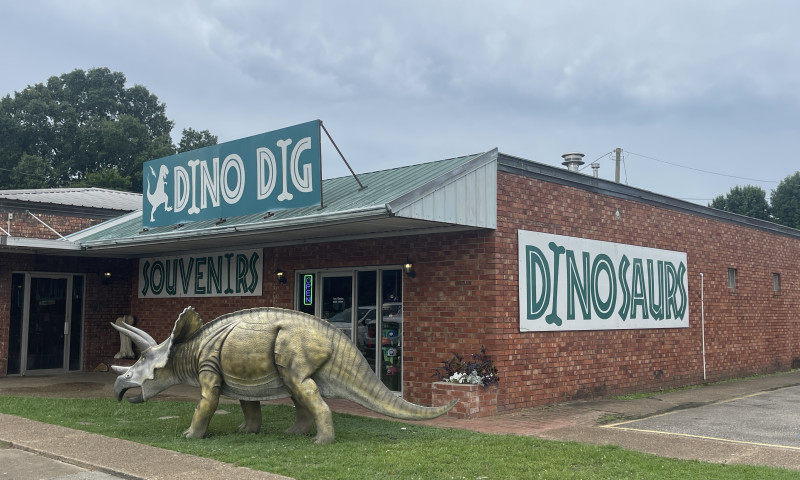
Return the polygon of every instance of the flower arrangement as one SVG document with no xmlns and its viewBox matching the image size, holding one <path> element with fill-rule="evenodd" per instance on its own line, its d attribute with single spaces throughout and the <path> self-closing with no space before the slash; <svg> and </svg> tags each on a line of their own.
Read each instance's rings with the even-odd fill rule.
<svg viewBox="0 0 800 480">
<path fill-rule="evenodd" d="M 465 360 L 462 356 L 454 352 L 452 358 L 443 362 L 442 366 L 437 368 L 433 375 L 438 381 L 465 384 L 473 384 L 485 387 L 498 384 L 499 380 L 497 374 L 497 369 L 492 361 L 486 353 L 485 346 L 482 346 L 479 354 L 471 354 L 469 358 Z"/>
</svg>

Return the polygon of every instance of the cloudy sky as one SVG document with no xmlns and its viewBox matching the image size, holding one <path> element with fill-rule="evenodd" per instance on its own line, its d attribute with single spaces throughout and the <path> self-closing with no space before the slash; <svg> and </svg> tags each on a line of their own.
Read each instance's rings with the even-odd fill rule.
<svg viewBox="0 0 800 480">
<path fill-rule="evenodd" d="M 703 204 L 736 185 L 758 185 L 769 193 L 785 177 L 800 169 L 800 42 L 798 34 L 800 3 L 793 0 L 624 1 L 406 1 L 401 2 L 345 1 L 63 1 L 1 1 L 3 60 L 0 95 L 6 95 L 78 68 L 106 67 L 126 74 L 129 85 L 142 84 L 166 104 L 177 141 L 183 128 L 208 129 L 223 142 L 321 118 L 355 170 L 364 172 L 482 152 L 497 147 L 501 152 L 560 167 L 562 153 L 579 151 L 601 164 L 600 177 L 614 179 L 612 150 L 623 148 L 623 183 Z M 346 168 L 331 147 L 323 147 L 324 176 L 346 175 Z"/>
</svg>

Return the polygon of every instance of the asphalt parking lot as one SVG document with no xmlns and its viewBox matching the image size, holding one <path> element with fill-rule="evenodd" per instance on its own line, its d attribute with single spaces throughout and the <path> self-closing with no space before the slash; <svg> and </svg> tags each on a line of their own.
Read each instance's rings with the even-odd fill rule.
<svg viewBox="0 0 800 480">
<path fill-rule="evenodd" d="M 751 394 L 712 404 L 693 408 L 685 408 L 643 419 L 616 423 L 605 427 L 610 428 L 716 440 L 737 443 L 800 450 L 800 385 Z"/>
</svg>

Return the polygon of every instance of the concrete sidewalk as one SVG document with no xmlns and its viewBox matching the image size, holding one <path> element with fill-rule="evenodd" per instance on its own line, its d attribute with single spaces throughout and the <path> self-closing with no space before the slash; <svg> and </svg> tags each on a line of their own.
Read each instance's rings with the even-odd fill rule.
<svg viewBox="0 0 800 480">
<path fill-rule="evenodd" d="M 660 394 L 649 398 L 630 400 L 601 399 L 530 409 L 515 413 L 469 420 L 444 417 L 419 423 L 434 426 L 472 430 L 477 432 L 524 435 L 548 439 L 598 444 L 614 444 L 630 449 L 668 457 L 724 463 L 737 463 L 772 466 L 800 470 L 800 449 L 782 448 L 766 445 L 729 442 L 712 438 L 677 437 L 656 432 L 633 431 L 602 426 L 610 422 L 662 414 L 670 411 L 697 407 L 800 384 L 800 371 L 795 371 Z M 210 473 L 214 478 L 261 479 L 286 478 L 129 442 L 44 424 L 7 415 L 0 415 L 0 441 L 9 443 L 16 448 L 36 453 L 41 458 L 52 458 L 93 471 L 114 475 L 110 477 L 84 477 L 93 479 L 110 478 L 180 479 L 205 478 Z M 0 395 L 44 396 L 70 398 L 112 397 L 112 385 L 116 375 L 109 373 L 76 373 L 49 377 L 0 377 Z M 161 400 L 197 401 L 199 394 L 195 388 L 178 386 L 158 395 Z M 330 407 L 338 412 L 371 417 L 384 418 L 348 401 L 329 400 Z"/>
<path fill-rule="evenodd" d="M 225 463 L 104 436 L 33 421 L 15 416 L 0 414 L 0 439 L 11 444 L 12 448 L 36 454 L 32 457 L 25 458 L 25 470 L 40 469 L 54 469 L 53 460 L 86 470 L 106 474 L 105 477 L 93 476 L 84 478 L 98 479 L 105 478 L 183 480 L 203 478 L 226 479 L 269 480 L 286 479 L 286 477 L 235 466 Z M 37 478 L 63 478 L 63 473 L 58 469 L 58 476 Z M 0 470 L 10 468 L 4 465 Z"/>
</svg>

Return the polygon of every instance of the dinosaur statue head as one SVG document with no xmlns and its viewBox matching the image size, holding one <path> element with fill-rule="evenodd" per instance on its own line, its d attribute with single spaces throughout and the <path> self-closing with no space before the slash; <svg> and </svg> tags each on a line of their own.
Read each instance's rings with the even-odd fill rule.
<svg viewBox="0 0 800 480">
<path fill-rule="evenodd" d="M 144 331 L 130 325 L 124 324 L 120 326 L 112 323 L 113 327 L 131 339 L 141 352 L 139 360 L 131 367 L 112 366 L 112 370 L 120 374 L 114 384 L 114 395 L 120 402 L 125 394 L 131 388 L 141 388 L 141 394 L 128 400 L 132 403 L 142 403 L 169 387 L 181 382 L 174 374 L 172 366 L 174 347 L 187 339 L 202 326 L 202 320 L 192 307 L 187 307 L 179 316 L 175 324 L 172 334 L 161 344 L 157 344 L 153 338 Z"/>
</svg>

